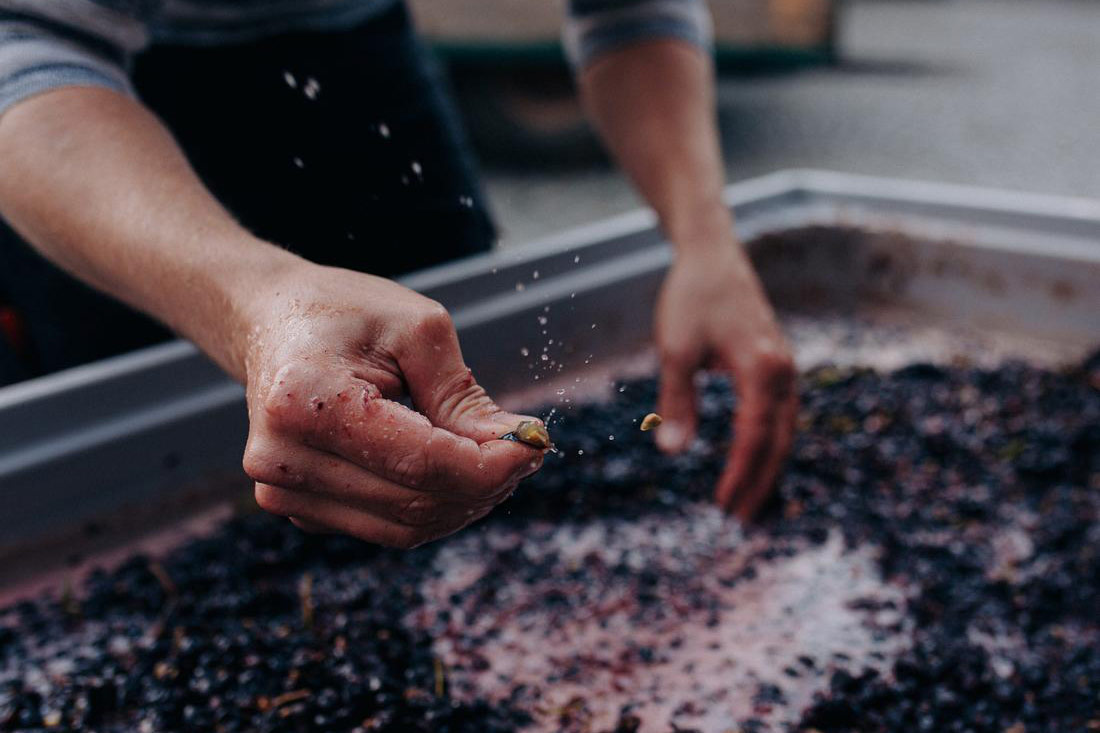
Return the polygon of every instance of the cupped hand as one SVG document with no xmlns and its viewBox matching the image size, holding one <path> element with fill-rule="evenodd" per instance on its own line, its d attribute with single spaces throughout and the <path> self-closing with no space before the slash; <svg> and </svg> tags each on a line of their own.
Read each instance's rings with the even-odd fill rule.
<svg viewBox="0 0 1100 733">
<path fill-rule="evenodd" d="M 682 249 L 663 285 L 656 312 L 656 336 L 661 362 L 661 373 L 658 411 L 665 420 L 655 434 L 659 446 L 665 453 L 680 453 L 695 437 L 697 426 L 696 372 L 703 367 L 726 369 L 733 376 L 739 400 L 727 463 L 716 488 L 717 503 L 746 521 L 751 519 L 767 497 L 783 465 L 792 442 L 797 412 L 795 373 L 791 353 L 750 261 L 737 243 L 728 240 L 715 247 Z"/>
<path fill-rule="evenodd" d="M 245 348 L 246 382 L 250 429 L 243 467 L 255 483 L 255 499 L 264 510 L 287 517 L 305 530 L 346 533 L 374 543 L 407 548 L 450 534 L 481 518 L 513 492 L 520 480 L 539 469 L 544 453 L 523 444 L 498 439 L 528 417 L 506 413 L 497 407 L 464 364 L 453 324 L 443 306 L 393 282 L 365 274 L 304 263 L 278 278 L 252 297 L 253 328 Z M 396 400 L 408 396 L 415 411 Z"/>
</svg>

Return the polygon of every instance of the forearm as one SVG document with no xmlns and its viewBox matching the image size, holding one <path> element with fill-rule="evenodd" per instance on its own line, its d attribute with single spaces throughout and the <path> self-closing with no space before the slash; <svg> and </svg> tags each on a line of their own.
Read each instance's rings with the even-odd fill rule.
<svg viewBox="0 0 1100 733">
<path fill-rule="evenodd" d="M 86 282 L 151 315 L 192 340 L 237 378 L 244 377 L 243 346 L 249 325 L 246 294 L 263 279 L 300 261 L 291 254 L 258 240 L 238 225 L 201 184 L 166 129 L 137 102 L 109 90 L 71 87 L 42 94 L 16 106 L 0 117 L 0 214 L 47 258 Z"/>
<path fill-rule="evenodd" d="M 581 72 L 579 81 L 582 98 L 590 116 L 612 153 L 659 216 L 666 234 L 681 248 L 709 247 L 732 238 L 732 219 L 722 200 L 724 174 L 715 118 L 713 70 L 709 58 L 697 47 L 677 40 L 663 39 L 637 43 L 602 55 Z"/>
</svg>

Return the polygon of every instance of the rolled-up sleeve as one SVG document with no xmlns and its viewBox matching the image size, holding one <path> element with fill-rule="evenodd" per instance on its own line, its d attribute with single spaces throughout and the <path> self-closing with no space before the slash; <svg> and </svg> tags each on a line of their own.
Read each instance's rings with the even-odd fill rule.
<svg viewBox="0 0 1100 733">
<path fill-rule="evenodd" d="M 98 86 L 133 95 L 128 75 L 129 57 L 146 43 L 146 28 L 137 12 L 130 13 L 109 7 L 110 3 L 91 0 L 0 0 L 0 114 L 29 97 L 54 89 L 67 86 Z"/>
<path fill-rule="evenodd" d="M 712 23 L 705 0 L 569 0 L 567 16 L 563 32 L 563 40 L 569 62 L 576 68 L 582 68 L 600 55 L 638 41 L 665 38 L 679 39 L 709 51 L 712 41 Z"/>
</svg>

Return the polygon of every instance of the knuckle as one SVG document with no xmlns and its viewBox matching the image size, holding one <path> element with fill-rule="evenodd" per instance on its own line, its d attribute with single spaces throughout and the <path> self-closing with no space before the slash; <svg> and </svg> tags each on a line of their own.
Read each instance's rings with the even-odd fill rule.
<svg viewBox="0 0 1100 733">
<path fill-rule="evenodd" d="M 422 528 L 430 526 L 438 522 L 440 508 L 437 502 L 426 496 L 416 496 L 404 504 L 396 518 L 402 524 L 412 527 Z"/>
<path fill-rule="evenodd" d="M 250 440 L 244 452 L 242 460 L 242 467 L 246 475 L 253 480 L 259 482 L 265 482 L 269 480 L 268 474 L 269 468 L 269 459 L 267 451 L 262 448 L 260 443 L 254 440 Z"/>
<path fill-rule="evenodd" d="M 291 516 L 294 512 L 293 503 L 283 490 L 259 482 L 255 488 L 255 499 L 258 506 L 265 511 L 280 516 Z"/>
<path fill-rule="evenodd" d="M 276 431 L 285 432 L 296 431 L 301 425 L 302 417 L 307 411 L 302 407 L 308 400 L 308 395 L 313 391 L 305 368 L 299 364 L 289 364 L 284 366 L 277 372 L 261 402 L 262 416 L 266 424 Z"/>
<path fill-rule="evenodd" d="M 262 415 L 265 425 L 275 432 L 287 432 L 295 427 L 296 415 L 292 403 L 281 395 L 278 390 L 270 390 L 262 402 Z"/>
<path fill-rule="evenodd" d="M 484 390 L 477 382 L 469 368 L 465 368 L 444 377 L 435 387 L 437 393 L 444 396 L 441 404 L 441 408 L 453 414 L 486 414 L 492 412 L 495 405 Z"/>
<path fill-rule="evenodd" d="M 430 301 L 415 317 L 414 330 L 418 339 L 429 340 L 434 340 L 447 337 L 454 332 L 454 326 L 450 315 L 442 305 L 434 301 Z"/>
<path fill-rule="evenodd" d="M 762 381 L 771 389 L 787 389 L 795 377 L 795 364 L 790 354 L 783 352 L 768 352 L 761 355 L 758 359 L 758 372 Z"/>
<path fill-rule="evenodd" d="M 282 452 L 274 444 L 262 439 L 254 439 L 249 441 L 242 459 L 242 466 L 246 474 L 254 481 L 265 484 L 271 484 L 281 487 L 299 487 L 305 485 L 307 480 L 305 475 L 281 457 Z"/>
<path fill-rule="evenodd" d="M 273 452 L 265 441 L 253 438 L 249 440 L 242 458 L 242 466 L 245 473 L 254 481 L 268 483 L 276 483 L 274 479 Z"/>
<path fill-rule="evenodd" d="M 426 467 L 422 458 L 414 453 L 393 451 L 385 457 L 385 474 L 398 484 L 415 488 L 419 488 L 426 483 Z"/>
</svg>

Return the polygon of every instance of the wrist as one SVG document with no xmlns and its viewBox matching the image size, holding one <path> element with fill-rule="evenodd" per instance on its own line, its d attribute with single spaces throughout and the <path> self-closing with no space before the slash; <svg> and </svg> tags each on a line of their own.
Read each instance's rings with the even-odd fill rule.
<svg viewBox="0 0 1100 733">
<path fill-rule="evenodd" d="M 232 310 L 247 328 L 259 328 L 268 324 L 274 304 L 293 296 L 289 293 L 293 287 L 307 278 L 307 272 L 320 267 L 273 244 L 254 239 L 236 256 L 229 259 L 218 276 L 217 290 L 223 294 Z"/>
<path fill-rule="evenodd" d="M 663 226 L 666 233 L 676 248 L 678 257 L 711 256 L 720 251 L 725 251 L 735 247 L 737 243 L 732 214 L 720 199 L 712 201 L 695 203 L 690 207 L 684 207 L 664 219 Z"/>
<path fill-rule="evenodd" d="M 268 329 L 281 295 L 285 296 L 290 284 L 305 277 L 304 271 L 317 266 L 279 247 L 247 235 L 219 247 L 217 258 L 201 267 L 193 281 L 195 296 L 190 303 L 184 303 L 185 312 L 174 326 L 197 345 L 229 374 L 240 381 L 245 382 L 250 351 L 257 335 Z"/>
</svg>

